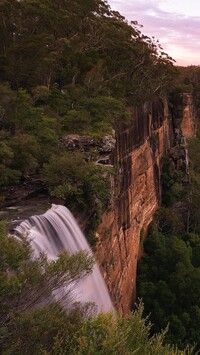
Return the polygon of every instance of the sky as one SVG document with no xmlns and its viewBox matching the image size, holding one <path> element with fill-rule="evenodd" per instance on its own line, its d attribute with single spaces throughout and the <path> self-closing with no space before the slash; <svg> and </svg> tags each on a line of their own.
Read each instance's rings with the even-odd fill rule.
<svg viewBox="0 0 200 355">
<path fill-rule="evenodd" d="M 158 39 L 163 48 L 166 53 L 176 60 L 176 65 L 181 65 L 185 66 L 192 65 L 200 65 L 200 0 L 106 0 L 112 9 L 119 11 L 128 21 L 135 20 L 142 25 L 141 32 L 145 35 Z"/>
</svg>

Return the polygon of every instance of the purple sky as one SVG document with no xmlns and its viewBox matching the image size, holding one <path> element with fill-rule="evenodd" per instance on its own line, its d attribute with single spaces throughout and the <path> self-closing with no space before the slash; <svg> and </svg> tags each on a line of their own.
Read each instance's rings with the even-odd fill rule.
<svg viewBox="0 0 200 355">
<path fill-rule="evenodd" d="M 117 10 L 129 20 L 136 20 L 143 25 L 142 33 L 150 37 L 154 36 L 160 43 L 166 52 L 176 60 L 175 64 L 187 66 L 192 64 L 196 65 L 200 65 L 200 0 L 118 0 L 109 0 L 107 1 L 113 10 Z"/>
</svg>

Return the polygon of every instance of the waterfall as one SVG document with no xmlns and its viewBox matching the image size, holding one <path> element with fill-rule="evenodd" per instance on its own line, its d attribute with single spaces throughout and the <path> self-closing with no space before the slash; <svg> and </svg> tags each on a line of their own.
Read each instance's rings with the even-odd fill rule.
<svg viewBox="0 0 200 355">
<path fill-rule="evenodd" d="M 20 237 L 27 236 L 34 251 L 36 258 L 41 252 L 45 252 L 49 260 L 56 259 L 59 253 L 63 250 L 67 250 L 71 254 L 75 253 L 82 250 L 86 250 L 89 254 L 93 254 L 85 238 L 72 214 L 70 212 L 66 207 L 58 205 L 52 205 L 52 208 L 42 215 L 36 215 L 29 218 L 16 227 L 15 232 L 16 236 Z M 99 310 L 108 311 L 114 309 L 105 283 L 97 264 L 95 263 L 92 273 L 87 276 L 84 280 L 80 280 L 76 286 L 72 287 L 73 297 L 74 301 L 83 303 L 88 302 L 94 302 L 97 306 Z"/>
</svg>

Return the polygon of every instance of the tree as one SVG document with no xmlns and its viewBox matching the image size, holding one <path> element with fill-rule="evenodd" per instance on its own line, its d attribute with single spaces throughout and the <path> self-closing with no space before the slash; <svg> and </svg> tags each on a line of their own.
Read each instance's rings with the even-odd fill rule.
<svg viewBox="0 0 200 355">
<path fill-rule="evenodd" d="M 57 306 L 52 296 L 52 292 L 58 290 L 62 286 L 68 286 L 71 284 L 76 284 L 77 281 L 90 273 L 93 265 L 93 259 L 84 252 L 80 252 L 70 256 L 67 251 L 62 252 L 57 260 L 51 261 L 47 260 L 46 254 L 41 254 L 37 259 L 33 257 L 32 251 L 28 242 L 25 238 L 19 242 L 15 237 L 6 235 L 5 225 L 1 224 L 0 235 L 1 252 L 0 259 L 0 307 L 1 311 L 0 318 L 0 347 L 4 349 L 6 342 L 11 340 L 15 333 L 16 324 L 20 323 L 20 318 L 25 321 L 29 315 L 35 312 L 39 314 Z M 71 301 L 71 295 L 69 290 L 62 302 L 66 305 Z M 21 325 L 23 328 L 23 321 Z"/>
<path fill-rule="evenodd" d="M 66 296 L 64 306 L 53 299 L 52 292 L 77 281 L 90 273 L 93 265 L 93 259 L 84 252 L 71 255 L 63 251 L 55 261 L 48 261 L 44 253 L 37 258 L 33 257 L 29 242 L 26 238 L 19 240 L 15 237 L 7 234 L 6 225 L 0 222 L 0 246 L 1 250 L 0 259 L 0 353 L 29 354 L 33 353 L 58 354 L 117 354 L 121 353 L 142 355 L 147 354 L 185 355 L 192 354 L 192 348 L 182 352 L 175 348 L 167 345 L 163 345 L 163 341 L 166 331 L 151 337 L 150 332 L 151 326 L 146 319 L 142 318 L 143 310 L 143 304 L 139 304 L 134 312 L 124 317 L 111 313 L 100 313 L 96 316 L 94 305 L 88 304 L 84 305 L 78 304 L 66 308 L 71 297 L 70 290 Z M 199 320 L 196 312 L 195 319 Z"/>
<path fill-rule="evenodd" d="M 32 172 L 36 172 L 35 171 L 38 165 L 37 158 L 39 154 L 39 145 L 35 137 L 27 134 L 22 134 L 13 138 L 10 143 L 10 147 L 12 148 L 14 157 L 12 164 L 12 167 L 17 170 L 18 170 L 25 176 Z"/>
<path fill-rule="evenodd" d="M 93 198 L 98 198 L 102 203 L 106 203 L 108 200 L 110 195 L 109 190 L 109 179 L 102 175 L 106 173 L 109 174 L 109 169 L 107 170 L 100 167 L 96 167 L 91 163 L 86 162 L 84 154 L 79 152 L 64 152 L 59 155 L 53 155 L 50 160 L 49 164 L 46 164 L 44 168 L 45 180 L 49 188 L 52 195 L 65 199 L 70 203 L 70 199 L 74 203 L 78 202 L 79 204 L 88 205 L 92 203 Z"/>
<path fill-rule="evenodd" d="M 193 307 L 199 307 L 200 285 L 200 271 L 198 263 L 196 263 L 195 254 L 197 246 L 196 241 L 200 238 L 189 235 L 185 235 L 177 237 L 167 231 L 165 235 L 158 232 L 155 225 L 150 227 L 150 232 L 144 244 L 144 252 L 146 253 L 139 263 L 137 283 L 138 287 L 138 296 L 143 298 L 145 309 L 145 314 L 150 314 L 150 319 L 153 324 L 152 331 L 155 332 L 161 331 L 169 322 L 169 330 L 166 337 L 166 341 L 181 348 L 188 343 L 192 344 L 196 343 L 198 350 L 200 345 L 198 335 L 195 331 L 196 323 L 193 323 Z"/>
<path fill-rule="evenodd" d="M 63 86 L 70 85 L 83 87 L 88 96 L 93 95 L 109 95 L 119 98 L 126 96 L 133 102 L 145 95 L 142 101 L 148 100 L 152 95 L 159 95 L 167 90 L 174 72 L 171 58 L 164 53 L 160 45 L 155 41 L 141 34 L 136 21 L 129 25 L 123 16 L 112 10 L 105 1 L 95 0 L 90 0 L 83 2 L 79 0 L 74 3 L 67 1 L 59 1 L 54 4 L 47 0 L 37 1 L 13 1 L 9 0 L 0 4 L 2 41 L 0 47 L 1 53 L 2 80 L 11 82 L 11 88 L 16 89 L 22 87 L 27 89 L 39 85 L 49 88 L 56 82 Z"/>
<path fill-rule="evenodd" d="M 2 141 L 1 143 L 0 141 L 0 185 L 1 187 L 16 183 L 18 182 L 21 176 L 21 174 L 19 170 L 17 170 L 13 169 L 12 165 L 14 160 L 14 155 L 13 150 L 9 146 L 7 142 Z"/>
<path fill-rule="evenodd" d="M 38 172 L 44 165 L 49 163 L 51 158 L 57 151 L 59 138 L 68 133 L 90 134 L 99 138 L 108 133 L 112 133 L 116 126 L 129 121 L 127 106 L 143 103 L 165 93 L 174 74 L 173 61 L 162 50 L 158 42 L 142 35 L 138 24 L 133 21 L 130 25 L 117 11 L 112 11 L 107 2 L 100 0 L 75 1 L 61 0 L 54 2 L 47 0 L 40 1 L 36 0 L 9 0 L 0 2 L 0 63 L 1 67 L 0 76 L 0 138 L 12 151 L 14 155 L 13 162 L 8 164 L 1 164 L 2 179 L 1 185 L 5 186 L 19 180 L 19 174 L 25 175 Z M 68 184 L 64 189 L 59 187 L 58 193 L 63 195 L 66 191 L 75 193 L 76 187 Z"/>
</svg>

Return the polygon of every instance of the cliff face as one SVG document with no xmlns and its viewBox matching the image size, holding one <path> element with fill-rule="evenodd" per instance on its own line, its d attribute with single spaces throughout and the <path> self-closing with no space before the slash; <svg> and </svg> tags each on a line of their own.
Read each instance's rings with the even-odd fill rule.
<svg viewBox="0 0 200 355">
<path fill-rule="evenodd" d="M 179 94 L 175 103 L 174 112 L 174 123 L 176 127 L 181 129 L 182 133 L 185 137 L 194 137 L 196 134 L 196 130 L 195 111 L 192 96 L 190 93 L 182 93 L 180 94 Z"/>
<path fill-rule="evenodd" d="M 161 197 L 160 179 L 161 169 L 161 160 L 168 152 L 173 145 L 174 137 L 174 130 L 171 116 L 169 112 L 167 103 L 160 100 L 140 109 L 130 108 L 132 118 L 132 122 L 129 127 L 121 127 L 117 135 L 114 163 L 117 169 L 115 193 L 115 202 L 111 209 L 102 216 L 102 223 L 98 229 L 97 236 L 99 241 L 97 251 L 97 255 L 104 277 L 106 281 L 114 303 L 119 312 L 126 313 L 131 307 L 136 294 L 136 278 L 137 262 L 140 251 L 140 242 L 160 203 Z M 194 135 L 195 126 L 189 122 L 187 127 L 185 116 L 182 117 L 183 125 L 190 135 Z M 185 107 L 182 112 L 188 112 Z M 194 117 L 190 116 L 193 122 Z"/>
</svg>

